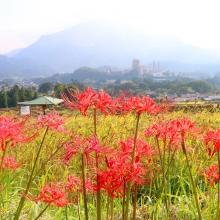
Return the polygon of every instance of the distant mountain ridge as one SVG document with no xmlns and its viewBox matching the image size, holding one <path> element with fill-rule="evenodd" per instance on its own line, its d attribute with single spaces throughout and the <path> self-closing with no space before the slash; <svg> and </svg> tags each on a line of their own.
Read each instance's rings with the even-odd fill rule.
<svg viewBox="0 0 220 220">
<path fill-rule="evenodd" d="M 4 55 L 8 57 L 12 57 L 16 55 L 14 54 L 16 54 L 25 48 L 19 48 L 14 50 L 13 50 L 7 53 L 3 54 Z"/>
<path fill-rule="evenodd" d="M 136 58 L 140 60 L 142 64 L 146 66 L 154 60 L 166 63 L 173 63 L 166 61 L 174 60 L 178 62 L 189 64 L 192 67 L 186 70 L 193 71 L 203 68 L 206 64 L 211 65 L 215 64 L 215 68 L 211 71 L 219 71 L 220 57 L 220 50 L 203 49 L 192 45 L 186 44 L 174 37 L 170 36 L 163 36 L 150 34 L 138 29 L 134 27 L 130 27 L 114 23 L 97 20 L 92 21 L 83 22 L 73 27 L 54 34 L 43 36 L 35 43 L 15 54 L 13 58 L 30 58 L 40 63 L 44 63 L 50 66 L 60 72 L 72 72 L 76 69 L 85 66 L 96 68 L 100 66 L 115 66 L 119 68 L 130 68 L 132 59 Z M 177 70 L 181 71 L 178 66 L 173 70 Z M 165 70 L 169 70 L 169 64 L 166 68 Z"/>
<path fill-rule="evenodd" d="M 34 77 L 45 76 L 49 76 L 55 73 L 55 70 L 48 66 L 44 64 L 41 64 L 28 58 L 19 59 L 11 58 L 8 57 L 3 55 L 0 55 L 0 77 L 1 79 L 11 77 L 27 78 Z"/>
</svg>

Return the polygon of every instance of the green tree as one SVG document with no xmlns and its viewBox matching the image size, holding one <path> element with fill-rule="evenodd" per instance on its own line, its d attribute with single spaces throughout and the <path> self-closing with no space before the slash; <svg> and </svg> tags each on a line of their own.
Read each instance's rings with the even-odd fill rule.
<svg viewBox="0 0 220 220">
<path fill-rule="evenodd" d="M 191 89 L 193 88 L 186 86 L 184 86 L 180 88 L 179 89 L 177 92 L 178 95 L 181 95 L 181 93 L 190 93 L 195 91 Z"/>
<path fill-rule="evenodd" d="M 38 98 L 38 94 L 36 90 L 34 93 L 33 99 L 34 99 Z"/>
<path fill-rule="evenodd" d="M 16 107 L 18 105 L 19 97 L 19 91 L 15 91 L 11 99 L 10 107 Z"/>
<path fill-rule="evenodd" d="M 156 93 L 165 94 L 169 93 L 168 92 L 168 90 L 164 88 L 159 88 L 155 90 Z"/>
<path fill-rule="evenodd" d="M 0 108 L 3 108 L 3 93 L 4 92 L 0 91 Z"/>
<path fill-rule="evenodd" d="M 118 78 L 115 82 L 115 84 L 121 84 L 121 80 L 119 79 Z"/>
<path fill-rule="evenodd" d="M 22 86 L 21 90 L 20 88 L 19 97 L 19 101 L 22 102 L 26 101 L 25 90 L 26 89 Z"/>
<path fill-rule="evenodd" d="M 61 93 L 64 92 L 65 86 L 64 84 L 59 83 L 55 85 L 54 88 L 55 95 L 57 98 L 61 98 Z"/>
<path fill-rule="evenodd" d="M 19 100 L 19 90 L 20 90 L 18 86 L 19 85 L 14 85 L 12 89 L 9 91 L 8 92 L 8 106 L 11 107 L 16 107 Z"/>
<path fill-rule="evenodd" d="M 29 88 L 25 89 L 25 92 L 27 100 L 33 100 L 34 96 L 36 91 L 32 88 Z"/>
<path fill-rule="evenodd" d="M 197 92 L 202 93 L 212 92 L 216 92 L 217 90 L 217 89 L 207 82 L 202 80 L 196 80 L 198 81 L 193 81 L 188 83 L 188 87 L 189 86 L 194 90 Z"/>
<path fill-rule="evenodd" d="M 146 82 L 142 82 L 140 83 L 139 83 L 138 87 L 143 90 L 148 90 L 148 84 Z"/>
<path fill-rule="evenodd" d="M 8 107 L 8 100 L 7 93 L 6 90 L 3 94 L 3 106 L 1 107 L 6 108 Z"/>
<path fill-rule="evenodd" d="M 49 90 L 53 90 L 54 88 L 54 84 L 50 82 L 45 82 L 47 83 L 42 83 L 39 87 L 39 92 L 42 93 L 48 93 Z"/>
</svg>

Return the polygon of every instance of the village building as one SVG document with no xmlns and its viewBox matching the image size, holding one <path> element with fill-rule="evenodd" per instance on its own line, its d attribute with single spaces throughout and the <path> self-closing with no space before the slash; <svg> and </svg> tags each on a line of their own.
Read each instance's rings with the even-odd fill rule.
<svg viewBox="0 0 220 220">
<path fill-rule="evenodd" d="M 19 115 L 31 115 L 31 108 L 34 106 L 41 106 L 42 108 L 42 112 L 45 116 L 46 114 L 46 109 L 53 106 L 58 105 L 64 102 L 63 99 L 61 99 L 45 96 L 43 96 L 36 99 L 30 101 L 22 102 L 18 102 L 19 108 Z"/>
</svg>

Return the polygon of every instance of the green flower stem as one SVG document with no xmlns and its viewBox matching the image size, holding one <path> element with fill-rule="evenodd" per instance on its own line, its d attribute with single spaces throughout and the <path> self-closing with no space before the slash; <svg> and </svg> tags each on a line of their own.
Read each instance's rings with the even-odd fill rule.
<svg viewBox="0 0 220 220">
<path fill-rule="evenodd" d="M 163 159 L 162 161 L 162 155 L 161 151 L 158 137 L 156 137 L 156 144 L 159 154 L 160 161 L 161 167 L 162 170 L 163 166 L 163 161 L 162 163 Z"/>
<path fill-rule="evenodd" d="M 69 217 L 68 212 L 68 207 L 66 205 L 65 210 L 65 219 L 68 220 L 69 220 L 68 215 Z"/>
<path fill-rule="evenodd" d="M 187 165 L 189 171 L 191 182 L 193 188 L 193 192 L 196 204 L 198 215 L 198 219 L 201 220 L 202 220 L 200 208 L 198 198 L 195 184 L 193 178 L 189 162 L 185 146 L 185 143 L 183 139 L 182 144 L 182 149 L 186 159 Z"/>
<path fill-rule="evenodd" d="M 6 147 L 5 151 L 4 151 L 1 159 L 0 170 L 0 181 L 2 178 L 2 172 L 3 162 L 6 154 L 7 144 L 9 142 L 6 142 Z M 1 189 L 0 196 L 0 220 L 2 220 L 2 212 L 3 214 L 2 205 L 2 199 L 3 201 L 2 195 L 2 191 Z"/>
<path fill-rule="evenodd" d="M 97 110 L 94 106 L 93 118 L 94 122 L 94 135 L 97 136 Z"/>
<path fill-rule="evenodd" d="M 168 181 L 166 181 L 165 169 L 165 165 L 166 151 L 166 140 L 163 145 L 163 155 L 162 155 L 163 157 L 162 166 L 163 182 L 164 197 L 167 214 L 168 219 L 169 218 L 169 214 L 170 210 L 169 212 L 170 209 L 168 204 L 167 193 L 167 187 Z M 169 170 L 169 166 L 168 164 L 168 168 Z"/>
<path fill-rule="evenodd" d="M 219 220 L 219 210 L 220 196 L 220 181 L 218 181 L 218 194 L 217 205 L 216 220 Z M 219 151 L 217 151 L 218 162 L 219 172 L 220 170 L 220 156 Z"/>
<path fill-rule="evenodd" d="M 3 150 L 3 154 L 1 158 L 0 171 L 1 175 L 2 174 L 2 170 L 4 159 L 6 154 L 7 144 L 9 142 L 6 142 L 6 148 L 4 152 Z"/>
<path fill-rule="evenodd" d="M 163 176 L 162 182 L 163 186 L 164 197 L 166 209 L 167 211 L 168 216 L 170 214 L 168 214 L 169 212 L 169 207 L 167 201 L 166 183 L 166 179 L 165 166 L 165 148 L 166 144 L 164 142 L 163 151 L 163 155 L 160 148 L 160 145 L 158 137 L 156 137 L 156 143 L 158 144 L 156 144 L 159 154 L 161 169 Z"/>
<path fill-rule="evenodd" d="M 133 209 L 133 219 L 136 219 L 136 215 L 137 201 L 137 184 L 135 184 L 134 189 L 134 196 Z"/>
<path fill-rule="evenodd" d="M 137 114 L 136 128 L 135 133 L 134 142 L 132 154 L 131 169 L 131 173 L 133 168 L 133 166 L 135 159 L 136 146 L 137 140 L 138 128 L 139 126 L 140 114 Z M 127 220 L 130 218 L 128 217 L 129 211 L 130 197 L 131 187 L 132 189 L 132 184 L 133 184 L 131 180 L 128 184 L 127 192 L 126 195 L 126 199 L 125 220 Z"/>
<path fill-rule="evenodd" d="M 98 185 L 96 197 L 97 199 L 97 220 L 101 220 L 101 195 L 99 185 L 99 177 L 97 173 L 97 187 Z M 97 110 L 94 106 L 93 119 L 94 117 L 94 134 L 97 138 Z M 98 161 L 98 157 L 96 154 L 96 168 L 98 173 L 98 166 L 99 168 Z"/>
<path fill-rule="evenodd" d="M 209 220 L 212 220 L 212 186 L 208 187 L 210 188 L 209 195 Z"/>
<path fill-rule="evenodd" d="M 41 211 L 41 213 L 33 220 L 35 220 L 39 219 L 42 215 L 47 209 L 49 207 L 50 203 Z"/>
<path fill-rule="evenodd" d="M 88 220 L 88 215 L 87 200 L 86 186 L 85 177 L 85 161 L 83 153 L 81 156 L 82 168 L 82 172 L 83 186 L 83 190 L 84 204 L 85 216 L 85 220 Z"/>
<path fill-rule="evenodd" d="M 62 145 L 58 148 L 57 149 L 44 163 L 42 163 L 41 167 L 36 173 L 33 177 L 32 180 L 33 181 L 40 172 L 46 165 L 48 162 L 49 161 L 53 158 L 53 156 L 64 146 Z"/>
<path fill-rule="evenodd" d="M 123 190 L 123 196 L 122 209 L 122 219 L 124 220 L 125 210 L 125 202 L 126 188 L 126 183 L 125 179 L 123 179 L 124 183 Z"/>
<path fill-rule="evenodd" d="M 114 216 L 114 198 L 115 197 L 111 196 L 111 220 L 113 220 Z"/>
<path fill-rule="evenodd" d="M 45 138 L 49 128 L 48 125 L 46 129 L 43 137 L 36 157 L 34 163 L 29 179 L 26 189 L 24 193 L 26 195 L 28 192 L 30 187 L 33 180 L 33 176 L 36 166 L 37 163 L 39 158 L 40 153 L 42 149 Z M 15 215 L 14 220 L 18 220 L 22 210 L 25 200 L 25 199 L 23 196 L 20 201 L 17 209 Z"/>
<path fill-rule="evenodd" d="M 77 203 L 78 209 L 77 207 L 78 216 L 78 220 L 81 220 L 80 209 L 80 194 L 78 190 L 77 191 Z"/>
<path fill-rule="evenodd" d="M 171 151 L 171 146 L 170 148 L 167 144 L 167 142 L 165 139 L 165 145 L 169 148 L 168 152 L 167 167 L 168 167 L 166 173 L 165 171 L 165 176 L 167 180 L 166 185 L 166 186 L 168 190 L 168 194 L 171 194 L 170 189 L 170 170 L 172 166 L 172 161 L 174 160 L 174 156 L 176 152 L 177 148 L 177 147 L 176 145 L 173 151 Z M 167 210 L 167 217 L 169 220 L 170 216 L 170 212 L 171 213 L 170 209 L 171 205 L 171 198 L 169 197 L 167 197 L 167 203 L 168 203 Z M 167 196 L 167 194 L 165 195 Z"/>
<path fill-rule="evenodd" d="M 109 206 L 110 200 L 110 196 L 108 193 L 107 199 L 106 212 L 106 220 L 110 219 L 109 218 Z"/>
<path fill-rule="evenodd" d="M 177 146 L 176 146 L 172 154 L 171 155 L 171 159 L 167 160 L 169 161 L 168 166 L 168 168 L 166 172 L 165 176 L 169 176 L 170 171 L 169 173 L 171 166 L 172 168 L 172 162 L 174 161 L 174 157 L 177 151 Z"/>
</svg>

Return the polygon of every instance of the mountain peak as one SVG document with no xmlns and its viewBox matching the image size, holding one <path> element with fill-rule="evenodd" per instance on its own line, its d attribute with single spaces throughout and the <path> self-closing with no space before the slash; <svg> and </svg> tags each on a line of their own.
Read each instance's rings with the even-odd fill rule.
<svg viewBox="0 0 220 220">
<path fill-rule="evenodd" d="M 120 68 L 130 67 L 133 57 L 137 57 L 143 65 L 145 65 L 155 60 L 161 61 L 174 60 L 185 63 L 218 63 L 220 59 L 220 51 L 202 49 L 182 42 L 177 38 L 170 35 L 157 35 L 146 32 L 137 27 L 119 24 L 115 22 L 97 20 L 83 22 L 72 27 L 50 35 L 42 36 L 38 41 L 14 55 L 17 58 L 31 58 L 37 61 L 51 66 L 59 71 L 68 72 L 72 72 L 76 69 L 82 66 L 86 66 L 95 67 L 108 65 L 109 66 L 116 66 Z"/>
</svg>

